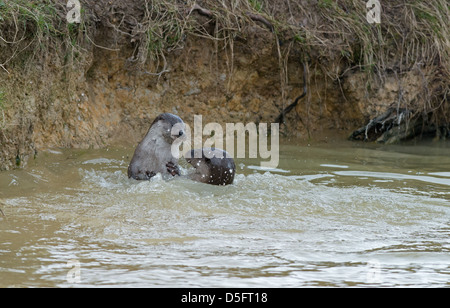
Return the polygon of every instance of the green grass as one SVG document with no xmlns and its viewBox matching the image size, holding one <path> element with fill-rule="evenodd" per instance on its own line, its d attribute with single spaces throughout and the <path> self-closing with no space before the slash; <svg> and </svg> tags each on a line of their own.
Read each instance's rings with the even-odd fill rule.
<svg viewBox="0 0 450 308">
<path fill-rule="evenodd" d="M 305 9 L 299 0 L 228 0 L 224 1 L 206 0 L 201 2 L 202 7 L 210 11 L 212 16 L 210 21 L 196 12 L 186 13 L 190 10 L 179 1 L 161 0 L 146 0 L 141 19 L 137 20 L 139 31 L 131 38 L 136 46 L 133 56 L 143 65 L 147 60 L 156 63 L 155 67 L 162 72 L 166 66 L 167 57 L 174 49 L 183 49 L 186 37 L 193 36 L 212 41 L 222 50 L 228 47 L 233 52 L 234 40 L 245 41 L 245 26 L 256 23 L 248 18 L 248 13 L 260 15 L 273 24 L 276 38 L 273 42 L 283 42 L 283 47 L 277 46 L 279 56 L 283 53 L 279 50 L 293 41 L 293 49 L 299 50 L 303 58 L 315 59 L 320 67 L 321 63 L 316 57 L 342 61 L 348 67 L 365 72 L 370 79 L 382 81 L 387 71 L 396 68 L 400 74 L 413 69 L 419 70 L 427 68 L 430 72 L 422 72 L 426 79 L 425 84 L 434 86 L 425 90 L 424 102 L 417 102 L 416 110 L 440 112 L 439 106 L 447 106 L 445 98 L 450 96 L 450 18 L 448 0 L 421 1 L 417 0 L 409 1 L 402 0 L 382 1 L 382 22 L 378 25 L 367 23 L 365 0 L 319 0 Z M 51 49 L 61 52 L 65 63 L 71 63 L 83 53 L 82 41 L 98 47 L 88 35 L 95 27 L 95 22 L 90 23 L 85 17 L 81 24 L 68 24 L 61 16 L 65 15 L 65 6 L 56 6 L 57 0 L 0 0 L 0 64 L 9 61 L 5 66 L 10 65 L 16 57 L 30 58 L 36 62 Z M 125 23 L 116 24 L 119 33 L 132 33 L 136 29 Z M 82 17 L 91 16 L 93 12 L 88 12 L 82 3 Z M 259 31 L 270 31 L 259 22 L 255 22 L 261 26 Z M 330 78 L 337 79 L 343 76 L 329 73 Z M 311 18 L 304 26 L 299 21 Z M 323 72 L 329 72 L 324 63 Z M 433 101 L 425 103 L 425 97 Z M 285 5 L 284 12 L 280 5 Z"/>
<path fill-rule="evenodd" d="M 263 3 L 259 0 L 249 0 L 249 3 L 252 8 L 256 11 L 258 12 L 262 12 L 263 10 Z"/>
<path fill-rule="evenodd" d="M 13 21 L 29 30 L 34 30 L 35 33 L 54 35 L 60 33 L 54 23 L 57 16 L 55 6 L 49 1 L 35 1 L 31 2 L 29 1 L 15 0 L 3 1 L 0 4 L 0 12 L 1 20 L 6 21 Z"/>
<path fill-rule="evenodd" d="M 81 49 L 78 39 L 80 33 L 84 33 L 85 24 L 68 24 L 65 18 L 60 18 L 65 15 L 65 7 L 55 0 L 37 0 L 33 1 L 17 0 L 0 0 L 0 48 L 4 49 L 8 52 L 0 53 L 0 64 L 7 62 L 10 66 L 16 59 L 16 64 L 25 64 L 33 61 L 37 61 L 48 54 L 50 50 L 55 50 L 59 52 L 69 54 L 72 60 L 73 54 Z"/>
<path fill-rule="evenodd" d="M 318 6 L 321 8 L 333 8 L 335 4 L 333 0 L 319 0 L 318 2 Z"/>
</svg>

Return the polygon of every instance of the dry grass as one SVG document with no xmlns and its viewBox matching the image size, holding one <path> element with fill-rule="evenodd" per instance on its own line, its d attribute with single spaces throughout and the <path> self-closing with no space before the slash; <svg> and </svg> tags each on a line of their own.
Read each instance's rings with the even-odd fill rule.
<svg viewBox="0 0 450 308">
<path fill-rule="evenodd" d="M 369 97 L 371 89 L 375 89 L 384 83 L 386 76 L 393 75 L 399 80 L 409 72 L 413 71 L 422 77 L 422 92 L 417 100 L 407 101 L 400 92 L 397 104 L 397 110 L 402 108 L 411 111 L 410 120 L 421 118 L 425 125 L 434 125 L 443 127 L 450 136 L 450 107 L 448 101 L 450 90 L 450 8 L 447 0 L 425 1 L 411 1 L 399 0 L 382 2 L 381 24 L 369 24 L 366 20 L 365 1 L 355 0 L 343 0 L 339 1 L 319 0 L 316 9 L 322 18 L 319 22 L 312 22 L 305 26 L 295 26 L 291 24 L 284 24 L 280 26 L 286 33 L 285 37 L 294 37 L 302 46 L 302 50 L 311 57 L 318 59 L 322 58 L 337 62 L 345 63 L 345 70 L 336 72 L 328 70 L 327 63 L 323 69 L 333 81 L 345 78 L 346 73 L 357 70 L 367 72 L 367 87 Z M 313 21 L 306 11 L 302 13 Z M 300 6 L 295 11 L 303 11 Z"/>
<path fill-rule="evenodd" d="M 366 19 L 367 9 L 363 0 L 319 0 L 314 4 L 303 6 L 301 1 L 236 0 L 222 1 L 205 0 L 201 1 L 189 1 L 185 4 L 177 1 L 145 0 L 147 9 L 141 28 L 146 35 L 143 40 L 138 58 L 142 61 L 150 57 L 157 58 L 163 63 L 158 74 L 166 72 L 166 59 L 164 55 L 174 49 L 183 47 L 185 38 L 189 35 L 193 35 L 214 41 L 224 49 L 228 49 L 230 60 L 230 72 L 233 72 L 234 43 L 236 39 L 245 35 L 245 28 L 249 25 L 259 25 L 262 31 L 273 32 L 279 60 L 281 89 L 283 94 L 287 81 L 287 60 L 292 50 L 296 50 L 304 62 L 308 60 L 323 65 L 322 69 L 333 81 L 345 78 L 346 73 L 353 71 L 362 71 L 367 73 L 367 90 L 374 89 L 383 83 L 387 75 L 394 75 L 399 79 L 411 70 L 417 72 L 423 78 L 423 88 L 419 100 L 407 101 L 399 94 L 398 107 L 413 111 L 411 117 L 422 117 L 440 125 L 448 125 L 450 121 L 450 108 L 448 102 L 450 91 L 450 14 L 447 0 L 425 1 L 414 1 L 398 0 L 382 2 L 381 24 L 369 24 Z M 328 62 L 344 62 L 345 70 L 336 72 L 328 70 Z"/>
<path fill-rule="evenodd" d="M 323 10 L 324 17 L 331 21 L 325 32 L 337 32 L 343 42 L 340 47 L 342 56 L 348 61 L 349 69 L 355 66 L 360 69 L 368 72 L 369 77 L 376 78 L 382 83 L 386 75 L 392 73 L 399 77 L 410 71 L 417 71 L 423 78 L 423 89 L 420 101 L 408 102 L 399 97 L 400 107 L 414 111 L 413 117 L 428 115 L 434 117 L 435 122 L 449 123 L 450 117 L 447 97 L 450 93 L 450 19 L 449 6 L 447 0 L 427 1 L 384 1 L 380 25 L 370 25 L 364 20 L 365 16 L 354 12 L 363 12 L 363 2 L 354 0 L 340 1 L 341 7 L 334 5 Z M 326 43 L 322 45 L 325 50 L 332 52 Z"/>
<path fill-rule="evenodd" d="M 81 41 L 87 38 L 81 34 L 86 33 L 87 26 L 85 22 L 78 24 L 68 24 L 66 21 L 66 2 L 59 0 L 44 0 L 36 1 L 14 0 L 0 0 L 0 47 L 3 51 L 0 55 L 0 68 L 9 73 L 7 68 L 14 64 L 31 65 L 41 61 L 47 56 L 51 56 L 55 52 L 63 57 L 65 64 L 71 63 L 82 54 L 83 50 Z"/>
<path fill-rule="evenodd" d="M 423 76 L 423 91 L 419 101 L 408 102 L 399 97 L 400 106 L 414 111 L 414 116 L 425 115 L 440 124 L 450 123 L 450 109 L 448 102 L 450 91 L 450 10 L 447 0 L 421 1 L 392 0 L 382 2 L 381 25 L 367 24 L 365 1 L 359 0 L 278 1 L 260 0 L 187 0 L 137 0 L 130 4 L 120 0 L 98 2 L 104 10 L 102 17 L 87 0 L 80 1 L 84 10 L 82 25 L 69 25 L 65 20 L 65 0 L 0 0 L 0 48 L 5 51 L 0 56 L 0 70 L 7 71 L 12 62 L 20 58 L 37 59 L 51 50 L 60 50 L 64 56 L 66 63 L 72 63 L 83 50 L 86 42 L 91 45 L 116 51 L 120 46 L 102 46 L 92 40 L 97 21 L 107 18 L 107 24 L 136 48 L 129 61 L 141 70 L 146 61 L 153 61 L 155 70 L 147 73 L 160 76 L 168 71 L 167 55 L 177 49 L 183 49 L 187 36 L 194 36 L 214 41 L 217 49 L 226 50 L 229 57 L 230 72 L 233 72 L 234 45 L 237 38 L 245 37 L 245 29 L 250 25 L 259 26 L 261 31 L 272 32 L 279 62 L 282 94 L 287 82 L 287 61 L 292 50 L 301 55 L 302 60 L 316 62 L 332 80 L 341 80 L 349 72 L 357 70 L 367 72 L 367 86 L 368 92 L 377 83 L 383 83 L 386 74 L 394 74 L 399 77 L 412 70 Z M 330 71 L 321 59 L 346 64 L 343 71 Z M 113 13 L 116 6 L 123 10 L 132 5 L 139 8 L 141 14 Z"/>
</svg>

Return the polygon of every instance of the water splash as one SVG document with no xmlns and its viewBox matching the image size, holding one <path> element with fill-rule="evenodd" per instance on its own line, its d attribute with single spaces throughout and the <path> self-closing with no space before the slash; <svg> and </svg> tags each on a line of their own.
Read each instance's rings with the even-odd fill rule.
<svg viewBox="0 0 450 308">
<path fill-rule="evenodd" d="M 446 172 L 435 170 L 421 174 L 405 172 L 382 172 L 376 168 L 364 171 L 348 162 L 329 163 L 319 157 L 318 162 L 299 165 L 297 158 L 283 160 L 290 163 L 279 168 L 290 173 L 252 169 L 246 162 L 238 162 L 239 169 L 234 184 L 223 187 L 204 184 L 179 177 L 167 181 L 157 176 L 146 182 L 127 179 L 125 160 L 115 157 L 81 157 L 70 164 L 52 161 L 42 169 L 36 168 L 28 172 L 40 177 L 29 176 L 26 172 L 13 173 L 18 184 L 11 188 L 11 196 L 2 200 L 7 219 L 0 221 L 1 249 L 5 256 L 0 267 L 13 269 L 0 273 L 11 280 L 18 279 L 20 285 L 67 286 L 67 260 L 78 260 L 81 267 L 81 286 L 288 286 L 332 285 L 421 286 L 428 285 L 445 286 L 448 281 L 445 271 L 449 263 L 449 238 L 450 208 L 446 190 L 448 178 Z M 17 278 L 19 273 L 33 271 L 33 279 Z M 13 256 L 21 253 L 23 266 L 19 268 Z M 375 260 L 378 280 L 370 280 Z M 417 183 L 425 183 L 431 192 L 427 195 Z M 8 174 L 3 182 L 8 183 L 12 178 Z M 304 167 L 313 165 L 313 171 Z M 183 168 L 183 175 L 190 171 Z"/>
</svg>

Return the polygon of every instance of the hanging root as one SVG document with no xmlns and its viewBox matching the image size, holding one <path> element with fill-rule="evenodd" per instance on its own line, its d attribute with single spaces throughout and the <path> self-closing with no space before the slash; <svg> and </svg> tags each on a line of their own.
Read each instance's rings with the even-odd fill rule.
<svg viewBox="0 0 450 308">
<path fill-rule="evenodd" d="M 284 123 L 285 118 L 286 114 L 296 107 L 300 99 L 302 99 L 307 93 L 307 81 L 306 83 L 307 77 L 307 66 L 305 62 L 303 62 L 303 93 L 295 99 L 293 103 L 292 103 L 288 106 L 278 115 L 274 121 L 274 123 L 280 123 L 278 124 Z"/>
</svg>

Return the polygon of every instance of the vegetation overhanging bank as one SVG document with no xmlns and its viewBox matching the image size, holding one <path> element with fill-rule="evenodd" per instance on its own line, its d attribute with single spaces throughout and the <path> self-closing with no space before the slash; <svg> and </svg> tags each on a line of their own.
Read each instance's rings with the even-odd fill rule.
<svg viewBox="0 0 450 308">
<path fill-rule="evenodd" d="M 48 146 L 74 146 L 68 136 L 77 136 L 80 140 L 98 132 L 83 135 L 84 128 L 75 124 L 72 118 L 80 118 L 83 108 L 83 98 L 75 97 L 73 92 L 85 90 L 88 83 L 100 82 L 94 78 L 105 54 L 112 54 L 121 59 L 121 73 L 153 79 L 156 84 L 177 76 L 176 61 L 182 54 L 185 58 L 195 44 L 209 44 L 216 59 L 216 68 L 224 68 L 227 73 L 215 76 L 219 83 L 224 78 L 223 89 L 215 91 L 226 99 L 214 98 L 218 101 L 230 105 L 236 104 L 236 115 L 232 115 L 245 121 L 248 112 L 244 112 L 247 107 L 256 119 L 286 123 L 286 134 L 295 134 L 296 131 L 305 137 L 315 130 L 324 117 L 331 125 L 345 126 L 355 140 L 377 140 L 378 142 L 397 142 L 426 133 L 443 138 L 450 136 L 450 109 L 447 96 L 450 92 L 450 17 L 448 1 L 382 1 L 381 24 L 368 24 L 364 0 L 317 1 L 228 0 L 228 1 L 203 0 L 204 1 L 134 0 L 134 1 L 111 0 L 81 1 L 81 23 L 67 23 L 67 0 L 0 0 L 0 166 L 4 168 L 22 164 L 27 157 L 32 157 L 44 142 Z M 264 108 L 263 102 L 272 99 L 269 93 L 253 97 L 241 89 L 237 90 L 238 75 L 255 64 L 271 66 L 271 70 L 254 67 L 258 71 L 255 84 L 263 82 L 259 79 L 275 80 L 272 100 L 268 102 L 270 108 Z M 49 123 L 51 118 L 54 123 L 62 123 L 45 129 L 63 131 L 40 142 L 36 136 L 38 128 Z M 255 60 L 245 68 L 245 58 L 249 49 L 253 53 L 250 55 L 264 60 Z M 202 91 L 211 97 L 213 92 L 193 86 L 191 93 Z M 74 107 L 61 107 L 55 101 L 63 105 L 74 100 L 79 103 Z M 50 84 L 66 88 L 66 92 L 57 91 Z M 300 103 L 292 105 L 293 98 L 302 96 Z M 190 99 L 188 95 L 171 97 L 175 99 Z M 91 141 L 77 144 L 82 147 L 89 146 Z M 189 110 L 201 112 L 195 105 Z M 204 103 L 213 108 L 211 100 Z M 105 141 L 92 140 L 97 145 Z M 324 93 L 321 88 L 333 89 Z M 354 114 L 351 121 L 344 120 Z M 261 115 L 263 108 L 269 111 Z M 352 109 L 351 113 L 340 109 Z M 115 79 L 112 73 L 107 78 Z"/>
</svg>

